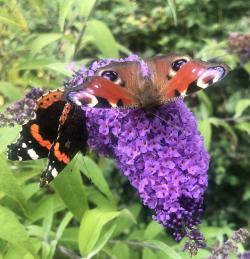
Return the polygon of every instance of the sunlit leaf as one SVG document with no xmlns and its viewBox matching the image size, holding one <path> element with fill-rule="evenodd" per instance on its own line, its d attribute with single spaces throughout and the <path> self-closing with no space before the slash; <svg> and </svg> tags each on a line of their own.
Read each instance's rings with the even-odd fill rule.
<svg viewBox="0 0 250 259">
<path fill-rule="evenodd" d="M 20 126 L 15 126 L 13 127 L 8 127 L 0 128 L 0 153 L 2 153 L 7 150 L 7 145 L 11 144 L 16 138 L 18 135 L 19 130 L 20 132 Z"/>
<path fill-rule="evenodd" d="M 49 206 L 50 200 L 53 200 L 54 208 L 54 213 L 61 211 L 64 209 L 65 209 L 65 205 L 58 195 L 56 194 L 54 194 L 49 196 L 49 200 L 47 196 L 44 196 L 40 199 L 32 206 L 30 204 L 30 215 L 29 213 L 30 218 L 30 222 L 35 222 L 39 220 L 40 219 L 44 219 L 42 218 L 46 217 L 47 212 L 46 210 Z"/>
<path fill-rule="evenodd" d="M 240 99 L 242 100 L 238 100 L 240 101 L 236 104 L 235 113 L 234 117 L 236 118 L 240 117 L 245 110 L 250 106 L 250 99 Z"/>
<path fill-rule="evenodd" d="M 49 59 L 28 59 L 23 62 L 19 63 L 17 67 L 17 69 L 22 70 L 34 70 L 43 69 L 48 65 L 54 63 L 56 63 L 56 60 L 47 58 Z"/>
<path fill-rule="evenodd" d="M 24 226 L 21 224 L 14 213 L 8 209 L 1 206 L 0 207 L 0 222 L 2 222 L 2 224 L 0 224 L 0 238 L 5 240 L 29 252 L 34 255 L 35 254 L 34 249 L 30 241 L 27 233 Z"/>
<path fill-rule="evenodd" d="M 12 11 L 12 14 L 14 18 L 15 16 L 15 21 L 20 25 L 23 30 L 27 32 L 29 29 L 28 24 L 23 13 L 23 11 L 20 6 L 20 5 L 17 4 L 12 7 L 14 7 Z"/>
<path fill-rule="evenodd" d="M 176 252 L 173 248 L 160 241 L 154 240 L 150 240 L 144 243 L 148 244 L 146 245 L 151 245 L 160 250 L 166 254 L 166 257 L 167 255 L 169 259 L 182 259 L 181 255 Z"/>
<path fill-rule="evenodd" d="M 97 0 L 80 0 L 79 5 L 78 3 L 79 9 L 79 14 L 85 18 L 85 19 L 89 19 L 88 18 L 90 15 L 95 5 L 96 1 Z"/>
<path fill-rule="evenodd" d="M 51 259 L 54 258 L 55 250 L 56 252 L 56 247 L 65 229 L 73 217 L 73 214 L 69 212 L 67 212 L 65 216 L 61 222 L 60 223 L 57 230 L 55 239 L 51 242 L 51 248 L 50 257 Z"/>
<path fill-rule="evenodd" d="M 10 170 L 10 169 L 3 157 L 0 157 L 0 193 L 6 195 L 16 201 L 24 211 L 25 212 L 27 211 L 26 200 L 24 195 L 23 194 L 21 189 L 17 183 L 15 178 Z"/>
<path fill-rule="evenodd" d="M 244 66 L 244 67 L 249 74 L 250 74 L 250 62 L 247 62 Z"/>
<path fill-rule="evenodd" d="M 30 3 L 32 5 L 39 15 L 42 15 L 43 13 L 44 4 L 43 6 L 43 0 L 28 0 Z"/>
<path fill-rule="evenodd" d="M 103 22 L 96 20 L 91 20 L 87 22 L 86 34 L 89 35 L 93 36 L 95 46 L 97 47 L 102 54 L 104 58 L 112 57 L 114 58 L 118 58 L 119 56 L 117 45 L 115 40 L 110 30 Z"/>
<path fill-rule="evenodd" d="M 143 248 L 143 254 L 142 259 L 158 259 L 157 255 L 151 250 L 149 248 L 145 248 L 144 250 Z"/>
<path fill-rule="evenodd" d="M 163 227 L 158 223 L 154 221 L 152 221 L 152 223 L 151 221 L 145 230 L 145 234 L 144 235 L 145 239 L 152 239 L 156 237 L 156 236 L 164 231 Z"/>
<path fill-rule="evenodd" d="M 92 253 L 96 246 L 100 237 L 103 227 L 109 222 L 119 216 L 120 212 L 114 211 L 102 211 L 97 209 L 93 209 L 93 210 L 86 211 L 81 222 L 79 236 L 79 249 L 81 253 L 82 256 L 87 256 L 91 253 Z"/>
<path fill-rule="evenodd" d="M 204 138 L 204 144 L 207 150 L 208 148 L 209 150 L 212 134 L 212 129 L 208 116 L 208 110 L 204 103 L 201 103 L 202 120 L 201 118 L 198 122 L 198 128 Z"/>
<path fill-rule="evenodd" d="M 104 246 L 108 241 L 114 232 L 117 225 L 115 223 L 113 226 L 106 230 L 102 236 L 100 238 L 96 244 L 94 248 L 95 249 L 92 249 L 91 253 L 89 253 L 87 258 L 91 258 L 97 254 Z"/>
<path fill-rule="evenodd" d="M 236 128 L 240 130 L 245 132 L 250 135 L 250 122 L 249 122 L 243 121 L 245 122 L 240 122 L 235 125 L 235 129 Z"/>
<path fill-rule="evenodd" d="M 46 68 L 53 70 L 56 72 L 65 76 L 72 76 L 73 72 L 68 69 L 69 63 L 53 63 L 46 65 Z"/>
<path fill-rule="evenodd" d="M 39 52 L 41 51 L 41 49 L 50 44 L 53 43 L 58 40 L 62 38 L 63 35 L 58 33 L 43 33 L 45 34 L 40 34 L 36 35 L 35 39 L 30 43 L 29 47 L 30 51 L 30 55 L 33 57 L 34 56 Z"/>
<path fill-rule="evenodd" d="M 64 29 L 65 21 L 71 10 L 72 6 L 74 2 L 74 0 L 60 0 L 59 5 L 59 16 L 58 21 L 60 28 L 61 31 L 65 30 Z"/>
<path fill-rule="evenodd" d="M 237 145 L 238 140 L 237 136 L 234 131 L 232 127 L 226 122 L 218 118 L 212 117 L 210 118 L 209 119 L 210 123 L 211 123 L 216 126 L 218 127 L 218 126 L 222 127 L 231 135 L 234 145 Z"/>
<path fill-rule="evenodd" d="M 79 163 L 78 161 L 79 157 L 77 156 L 71 162 L 56 178 L 53 182 L 53 186 L 55 187 L 56 191 L 64 202 L 67 207 L 74 215 L 77 220 L 80 221 L 84 212 L 87 210 L 88 206 L 86 198 L 86 195 L 84 190 L 80 173 Z"/>
<path fill-rule="evenodd" d="M 209 119 L 203 119 L 198 121 L 198 128 L 201 133 L 201 134 L 204 138 L 204 144 L 207 150 L 208 149 L 209 149 L 211 141 L 212 133 L 212 129 Z"/>
<path fill-rule="evenodd" d="M 112 250 L 112 254 L 116 256 L 116 258 L 128 259 L 132 258 L 130 256 L 130 250 L 127 244 L 125 244 L 121 242 L 122 243 L 119 243 L 115 244 Z"/>
<path fill-rule="evenodd" d="M 0 22 L 5 24 L 8 25 L 13 26 L 19 29 L 23 29 L 21 24 L 19 24 L 14 20 L 10 18 L 8 18 L 4 16 L 0 15 Z"/>
<path fill-rule="evenodd" d="M 113 200 L 113 196 L 105 179 L 102 172 L 95 162 L 89 157 L 87 156 L 83 157 L 85 158 L 78 160 L 80 161 L 81 169 L 87 177 L 89 177 L 95 186 L 104 194 L 111 200 Z"/>
<path fill-rule="evenodd" d="M 12 101 L 20 99 L 22 96 L 21 90 L 9 82 L 2 82 L 4 81 L 0 82 L 0 94 L 1 92 L 4 96 L 8 97 L 8 99 Z M 0 143 L 2 143 L 1 140 Z M 1 137 L 1 133 L 0 135 Z"/>
<path fill-rule="evenodd" d="M 176 25 L 177 27 L 178 22 L 177 20 L 177 16 L 175 4 L 175 1 L 171 0 L 167 0 L 168 5 L 170 9 L 173 19 L 175 27 Z"/>
</svg>

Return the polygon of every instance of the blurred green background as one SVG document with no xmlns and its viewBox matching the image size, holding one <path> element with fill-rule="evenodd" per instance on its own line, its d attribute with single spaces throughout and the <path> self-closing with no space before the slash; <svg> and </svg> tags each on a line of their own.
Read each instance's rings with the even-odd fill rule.
<svg viewBox="0 0 250 259">
<path fill-rule="evenodd" d="M 242 0 L 149 0 L 145 1 L 111 0 L 0 0 L 0 107 L 2 112 L 9 105 L 20 98 L 32 87 L 42 87 L 48 89 L 60 88 L 65 78 L 71 75 L 69 64 L 74 61 L 77 68 L 96 59 L 111 57 L 116 58 L 125 56 L 133 52 L 145 58 L 156 54 L 173 52 L 190 55 L 194 57 L 228 64 L 232 70 L 228 77 L 218 86 L 186 100 L 187 104 L 196 116 L 207 147 L 212 157 L 209 173 L 209 186 L 206 192 L 205 203 L 205 213 L 201 228 L 207 239 L 210 247 L 221 244 L 224 238 L 240 227 L 250 229 L 250 117 L 249 113 L 250 101 L 250 29 L 250 1 Z M 151 212 L 142 206 L 136 193 L 122 174 L 117 171 L 113 161 L 90 154 L 84 159 L 79 155 L 52 184 L 49 188 L 39 189 L 38 184 L 40 174 L 47 161 L 39 161 L 12 163 L 6 160 L 6 146 L 17 137 L 20 126 L 10 128 L 0 128 L 0 258 L 12 259 L 29 258 L 134 258 L 152 259 L 171 258 L 189 258 L 188 254 L 181 251 L 184 241 L 177 244 L 163 228 L 151 220 Z M 203 249 L 193 258 L 206 258 L 210 255 L 211 249 Z M 245 249 L 250 249 L 250 244 L 246 242 Z M 243 252 L 244 248 L 240 245 L 239 252 Z M 229 258 L 238 258 L 235 254 Z"/>
</svg>

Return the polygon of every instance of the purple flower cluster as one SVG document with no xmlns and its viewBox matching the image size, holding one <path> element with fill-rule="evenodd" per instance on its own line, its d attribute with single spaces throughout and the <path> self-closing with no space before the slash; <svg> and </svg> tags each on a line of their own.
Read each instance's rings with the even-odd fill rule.
<svg viewBox="0 0 250 259">
<path fill-rule="evenodd" d="M 25 96 L 22 100 L 16 102 L 6 109 L 4 113 L 0 113 L 0 127 L 13 126 L 15 125 L 13 124 L 17 124 L 21 125 L 25 123 L 25 121 L 30 120 L 34 115 L 37 99 L 38 99 L 43 95 L 44 91 L 40 88 L 32 88 Z"/>
<path fill-rule="evenodd" d="M 230 254 L 237 254 L 239 259 L 248 259 L 250 258 L 250 254 L 249 251 L 246 251 L 242 254 L 238 254 L 238 253 L 238 248 L 239 244 L 243 245 L 246 241 L 249 236 L 249 234 L 248 230 L 240 228 L 234 232 L 233 232 L 232 236 L 225 241 L 221 246 L 217 246 L 212 249 L 212 255 L 207 259 L 212 259 L 223 258 L 228 259 Z"/>
<path fill-rule="evenodd" d="M 155 211 L 153 218 L 166 227 L 172 230 L 176 240 L 180 240 L 187 234 L 187 230 L 199 224 L 202 212 L 203 196 L 205 190 L 207 186 L 207 173 L 209 162 L 209 156 L 203 145 L 203 141 L 197 129 L 195 118 L 182 101 L 178 101 L 161 107 L 154 112 L 156 116 L 148 117 L 144 111 L 139 109 L 135 110 L 101 109 L 87 108 L 82 108 L 86 112 L 87 126 L 89 134 L 88 143 L 89 147 L 104 155 L 114 158 L 117 162 L 119 168 L 129 180 L 132 186 L 136 188 L 144 204 Z"/>
<path fill-rule="evenodd" d="M 180 240 L 186 235 L 196 247 L 203 247 L 203 237 L 198 230 L 194 230 L 199 223 L 201 218 L 204 192 L 207 186 L 207 172 L 209 164 L 209 156 L 203 145 L 203 140 L 197 129 L 196 121 L 193 115 L 186 107 L 182 100 L 158 107 L 150 117 L 142 109 L 110 109 L 82 108 L 86 114 L 88 134 L 88 144 L 90 148 L 96 150 L 101 154 L 115 159 L 119 168 L 129 180 L 132 186 L 136 188 L 144 204 L 155 212 L 153 218 L 167 228 L 171 229 L 176 240 Z M 140 61 L 142 76 L 149 76 L 149 70 L 145 62 L 135 55 L 131 55 L 127 58 L 118 60 L 111 59 L 94 62 L 88 69 L 84 68 L 75 73 L 72 79 L 68 81 L 66 87 L 75 87 L 81 85 L 86 78 L 94 75 L 99 68 L 107 65 L 114 61 L 118 62 L 131 61 Z"/>
<path fill-rule="evenodd" d="M 250 33 L 240 34 L 234 32 L 229 34 L 228 40 L 229 50 L 230 48 L 231 52 L 236 53 L 239 57 L 241 62 L 244 63 L 248 62 L 250 58 Z"/>
</svg>

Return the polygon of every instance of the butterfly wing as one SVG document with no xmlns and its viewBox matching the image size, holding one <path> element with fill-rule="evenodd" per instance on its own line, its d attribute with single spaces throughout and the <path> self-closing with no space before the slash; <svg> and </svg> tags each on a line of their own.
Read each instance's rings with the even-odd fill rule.
<svg viewBox="0 0 250 259">
<path fill-rule="evenodd" d="M 192 94 L 208 87 L 223 79 L 227 74 L 229 70 L 227 66 L 223 64 L 212 64 L 198 60 L 192 59 L 186 56 L 168 55 L 154 58 L 150 63 L 151 67 L 153 67 L 152 71 L 155 71 L 153 78 L 153 82 L 161 91 L 163 101 L 170 101 L 175 98 L 180 96 L 183 97 Z"/>
<path fill-rule="evenodd" d="M 62 100 L 62 92 L 63 91 L 59 90 L 49 92 L 41 97 L 37 102 L 37 108 L 35 112 L 35 117 L 22 126 L 22 131 L 21 129 L 20 136 L 16 142 L 8 146 L 8 159 L 13 160 L 33 160 L 47 157 L 50 149 L 53 142 L 57 136 L 59 121 L 61 114 L 65 104 L 65 101 Z"/>
<path fill-rule="evenodd" d="M 82 151 L 84 154 L 87 144 L 87 133 L 85 123 L 85 116 L 83 111 L 79 108 L 71 105 L 68 102 L 65 106 L 59 121 L 60 123 L 57 136 L 52 145 L 49 152 L 47 165 L 45 169 L 42 173 L 40 180 L 40 186 L 42 187 L 46 185 L 56 177 L 60 173 L 79 151 Z"/>
<path fill-rule="evenodd" d="M 70 89 L 65 92 L 66 99 L 73 104 L 80 106 L 86 106 L 98 108 L 132 107 L 138 105 L 140 101 L 140 98 L 138 98 L 137 89 L 138 88 L 134 86 L 140 86 L 141 84 L 140 66 L 138 62 L 126 62 L 122 63 L 114 62 L 110 65 L 106 66 L 102 68 L 97 71 L 95 76 L 88 78 L 82 86 Z"/>
</svg>

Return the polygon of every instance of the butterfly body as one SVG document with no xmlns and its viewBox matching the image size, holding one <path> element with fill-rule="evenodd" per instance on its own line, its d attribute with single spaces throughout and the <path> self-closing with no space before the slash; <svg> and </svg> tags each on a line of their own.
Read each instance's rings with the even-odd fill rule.
<svg viewBox="0 0 250 259">
<path fill-rule="evenodd" d="M 69 163 L 78 151 L 85 153 L 87 146 L 88 133 L 86 127 L 86 119 L 82 107 L 101 108 L 120 108 L 124 109 L 131 108 L 142 109 L 152 115 L 154 110 L 160 105 L 167 103 L 186 96 L 206 88 L 221 80 L 228 72 L 227 66 L 222 64 L 212 64 L 182 56 L 171 54 L 172 55 L 158 56 L 145 60 L 138 59 L 133 61 L 111 62 L 93 70 L 91 76 L 84 78 L 83 82 L 75 87 L 69 87 L 62 90 L 51 91 L 40 98 L 37 102 L 36 116 L 28 122 L 24 124 L 19 138 L 16 143 L 10 145 L 8 151 L 8 158 L 11 160 L 28 160 L 48 157 L 48 162 L 40 181 L 40 186 L 46 185 L 62 171 L 65 166 Z"/>
</svg>

